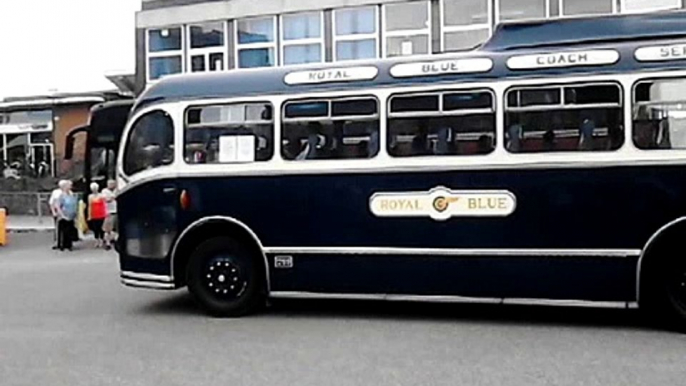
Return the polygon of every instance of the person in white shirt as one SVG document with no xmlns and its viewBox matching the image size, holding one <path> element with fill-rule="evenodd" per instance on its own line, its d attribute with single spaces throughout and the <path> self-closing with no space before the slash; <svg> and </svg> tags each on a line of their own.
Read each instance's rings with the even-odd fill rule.
<svg viewBox="0 0 686 386">
<path fill-rule="evenodd" d="M 49 206 L 54 222 L 54 240 L 53 249 L 57 249 L 58 233 L 58 228 L 57 226 L 59 218 L 59 206 L 60 198 L 70 181 L 64 180 L 60 180 L 58 183 L 58 187 L 52 191 L 48 202 Z"/>
<path fill-rule="evenodd" d="M 107 183 L 107 187 L 101 191 L 101 197 L 104 198 L 106 204 L 107 216 L 103 224 L 103 230 L 105 234 L 104 238 L 105 244 L 105 249 L 110 250 L 116 236 L 117 222 L 116 184 L 116 181 L 110 179 Z"/>
</svg>

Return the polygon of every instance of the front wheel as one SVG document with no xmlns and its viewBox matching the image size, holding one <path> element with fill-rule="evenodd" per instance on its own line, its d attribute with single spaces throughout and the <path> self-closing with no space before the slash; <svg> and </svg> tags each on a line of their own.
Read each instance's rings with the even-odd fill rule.
<svg viewBox="0 0 686 386">
<path fill-rule="evenodd" d="M 212 315 L 234 317 L 241 316 L 252 312 L 261 306 L 265 301 L 264 287 L 265 289 L 264 269 L 249 248 L 230 237 L 215 237 L 201 243 L 192 254 L 187 271 L 187 281 L 189 291 L 202 308 Z"/>
<path fill-rule="evenodd" d="M 646 314 L 645 316 L 661 325 L 670 329 L 686 332 L 686 263 L 679 261 L 674 261 L 668 262 L 664 261 L 658 266 L 653 266 L 651 271 L 645 284 L 647 285 L 645 296 L 642 296 L 642 301 L 641 308 L 643 308 Z"/>
</svg>

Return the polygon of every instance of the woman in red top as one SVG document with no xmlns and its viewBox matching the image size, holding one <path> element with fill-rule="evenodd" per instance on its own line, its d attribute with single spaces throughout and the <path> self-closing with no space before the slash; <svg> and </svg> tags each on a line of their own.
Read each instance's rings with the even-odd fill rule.
<svg viewBox="0 0 686 386">
<path fill-rule="evenodd" d="M 104 234 L 103 229 L 103 223 L 107 215 L 105 199 L 101 195 L 99 192 L 99 187 L 97 183 L 93 183 L 90 185 L 91 193 L 88 197 L 88 221 L 89 229 L 93 232 L 96 242 L 96 248 L 99 248 L 103 246 L 103 238 Z"/>
</svg>

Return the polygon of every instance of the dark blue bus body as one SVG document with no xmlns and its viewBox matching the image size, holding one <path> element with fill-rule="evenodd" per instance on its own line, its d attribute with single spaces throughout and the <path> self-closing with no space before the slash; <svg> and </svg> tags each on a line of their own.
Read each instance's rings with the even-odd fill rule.
<svg viewBox="0 0 686 386">
<path fill-rule="evenodd" d="M 669 162 L 614 162 L 537 165 L 488 165 L 480 168 L 478 156 L 473 167 L 440 165 L 411 169 L 374 167 L 337 171 L 333 160 L 331 172 L 242 173 L 238 175 L 193 174 L 193 165 L 161 168 L 160 175 L 138 182 L 131 176 L 120 176 L 127 186 L 118 197 L 120 236 L 118 243 L 122 276 L 127 285 L 169 289 L 185 285 L 185 263 L 189 250 L 178 247 L 185 233 L 205 221 L 233 221 L 254 237 L 265 255 L 270 293 L 373 294 L 494 298 L 580 300 L 629 303 L 638 301 L 640 261 L 651 241 L 664 228 L 686 218 L 686 159 Z M 168 103 L 266 95 L 287 95 L 296 99 L 300 94 L 379 89 L 392 87 L 531 79 L 554 84 L 567 77 L 605 74 L 610 83 L 618 73 L 652 73 L 686 69 L 679 61 L 637 62 L 633 53 L 642 46 L 682 43 L 686 33 L 685 13 L 664 14 L 552 22 L 519 26 L 505 26 L 481 49 L 469 55 L 493 59 L 493 69 L 484 73 L 394 78 L 389 70 L 398 63 L 412 63 L 413 58 L 374 62 L 380 73 L 372 80 L 343 83 L 289 86 L 282 79 L 293 70 L 288 68 L 186 77 L 171 77 L 154 86 L 140 97 L 133 112 Z M 370 198 L 378 192 L 426 192 L 441 186 L 460 191 L 509 191 L 516 199 L 516 210 L 506 217 L 454 217 L 444 221 L 414 217 L 379 217 L 370 212 Z M 609 65 L 518 71 L 507 69 L 508 57 L 561 50 L 611 48 L 621 54 L 618 62 Z M 622 88 L 624 106 L 631 104 L 632 89 Z M 293 266 L 281 267 L 275 259 L 286 256 Z"/>
</svg>

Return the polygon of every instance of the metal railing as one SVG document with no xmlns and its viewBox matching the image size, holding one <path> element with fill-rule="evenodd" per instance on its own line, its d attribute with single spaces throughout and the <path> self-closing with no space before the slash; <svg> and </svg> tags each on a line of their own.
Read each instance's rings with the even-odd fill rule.
<svg viewBox="0 0 686 386">
<path fill-rule="evenodd" d="M 50 193 L 44 192 L 6 192 L 0 191 L 0 207 L 5 208 L 9 217 L 13 215 L 44 217 L 50 217 L 51 213 L 48 202 L 49 200 Z"/>
</svg>

